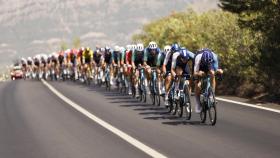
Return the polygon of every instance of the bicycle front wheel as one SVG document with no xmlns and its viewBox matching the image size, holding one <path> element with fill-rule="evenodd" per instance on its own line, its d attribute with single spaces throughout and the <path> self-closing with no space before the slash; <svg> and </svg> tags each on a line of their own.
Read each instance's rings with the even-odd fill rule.
<svg viewBox="0 0 280 158">
<path fill-rule="evenodd" d="M 208 111 L 210 122 L 210 123 L 213 127 L 216 123 L 217 119 L 217 115 L 216 102 L 215 95 L 212 89 L 210 87 L 208 91 L 209 92 L 208 101 Z"/>
</svg>

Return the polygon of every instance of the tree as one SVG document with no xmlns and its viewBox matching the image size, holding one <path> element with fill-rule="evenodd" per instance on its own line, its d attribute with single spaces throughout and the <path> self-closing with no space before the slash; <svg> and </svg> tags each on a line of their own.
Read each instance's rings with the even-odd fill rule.
<svg viewBox="0 0 280 158">
<path fill-rule="evenodd" d="M 175 42 L 179 42 L 183 46 L 194 52 L 203 47 L 208 47 L 215 51 L 219 55 L 221 68 L 224 68 L 226 73 L 224 81 L 225 88 L 230 94 L 239 93 L 238 88 L 239 87 L 249 82 L 258 83 L 259 79 L 257 75 L 260 54 L 257 48 L 257 44 L 261 34 L 253 34 L 249 29 L 243 29 L 238 26 L 238 16 L 228 12 L 218 11 L 211 11 L 200 14 L 198 14 L 192 11 L 187 11 L 173 14 L 167 17 L 151 22 L 143 27 L 142 33 L 133 36 L 134 41 L 142 41 L 146 44 L 152 40 L 156 41 L 160 47 L 162 47 L 167 44 L 171 44 Z M 254 90 L 253 87 L 250 91 Z"/>
<path fill-rule="evenodd" d="M 260 32 L 263 36 L 263 38 L 258 45 L 258 48 L 261 53 L 260 67 L 263 71 L 262 72 L 265 76 L 264 83 L 267 89 L 270 93 L 275 95 L 276 97 L 280 97 L 280 63 L 279 65 L 280 57 L 280 4 L 279 0 L 220 0 L 220 6 L 223 10 L 238 14 L 239 18 L 239 26 L 249 28 L 256 32 Z"/>
</svg>

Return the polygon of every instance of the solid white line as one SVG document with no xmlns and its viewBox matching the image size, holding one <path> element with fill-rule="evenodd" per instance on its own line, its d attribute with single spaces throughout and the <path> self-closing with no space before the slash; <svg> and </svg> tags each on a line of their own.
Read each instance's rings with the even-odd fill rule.
<svg viewBox="0 0 280 158">
<path fill-rule="evenodd" d="M 92 120 L 105 128 L 113 133 L 117 135 L 123 139 L 137 148 L 141 150 L 152 157 L 162 158 L 166 158 L 167 156 L 164 155 L 153 149 L 127 134 L 113 126 L 99 118 L 80 106 L 69 99 L 62 94 L 54 88 L 44 80 L 42 80 L 43 84 L 48 87 L 51 91 L 68 104 Z"/>
<path fill-rule="evenodd" d="M 232 103 L 241 105 L 250 107 L 260 109 L 269 111 L 273 112 L 280 113 L 280 110 L 270 108 L 259 106 L 252 104 L 245 103 L 231 100 L 218 97 L 216 97 L 216 99 L 222 101 Z"/>
</svg>

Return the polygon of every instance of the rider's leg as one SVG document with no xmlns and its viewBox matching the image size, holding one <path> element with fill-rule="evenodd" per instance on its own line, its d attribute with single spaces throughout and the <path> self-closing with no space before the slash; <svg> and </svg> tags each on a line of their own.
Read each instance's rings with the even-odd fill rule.
<svg viewBox="0 0 280 158">
<path fill-rule="evenodd" d="M 176 73 L 177 79 L 176 77 L 175 84 L 175 92 L 178 92 L 179 90 L 180 83 L 178 82 L 180 82 L 183 71 L 184 70 L 180 67 L 176 67 L 175 71 Z M 178 95 L 176 95 L 174 96 L 178 98 Z"/>
<path fill-rule="evenodd" d="M 136 97 L 139 96 L 138 82 L 139 76 L 139 71 L 135 70 L 134 77 L 135 75 L 134 80 L 134 85 L 136 92 Z"/>
<path fill-rule="evenodd" d="M 145 81 L 145 85 L 147 93 L 148 94 L 150 94 L 150 90 L 149 85 L 151 78 L 151 68 L 149 67 L 148 66 L 145 70 L 145 75 L 146 73 L 145 77 L 146 75 Z"/>
<path fill-rule="evenodd" d="M 196 113 L 200 113 L 201 110 L 200 99 L 201 83 L 200 80 L 197 79 L 195 82 L 195 93 L 196 107 L 195 109 Z"/>
<path fill-rule="evenodd" d="M 170 74 L 166 76 L 165 81 L 165 87 L 166 91 L 165 98 L 165 104 L 168 105 L 169 104 L 168 100 L 168 96 L 170 91 L 171 85 L 171 81 L 172 77 Z"/>
<path fill-rule="evenodd" d="M 212 87 L 214 93 L 215 91 L 216 85 L 215 74 L 214 70 L 210 70 L 209 73 L 211 81 L 211 85 Z"/>
<path fill-rule="evenodd" d="M 161 96 L 162 92 L 162 83 L 161 70 L 160 68 L 157 68 L 157 73 L 158 85 L 159 93 Z"/>
<path fill-rule="evenodd" d="M 114 77 L 113 64 L 111 62 L 110 67 L 110 75 L 109 73 L 110 77 L 110 84 L 113 85 L 113 77 L 114 79 L 113 75 Z"/>
</svg>

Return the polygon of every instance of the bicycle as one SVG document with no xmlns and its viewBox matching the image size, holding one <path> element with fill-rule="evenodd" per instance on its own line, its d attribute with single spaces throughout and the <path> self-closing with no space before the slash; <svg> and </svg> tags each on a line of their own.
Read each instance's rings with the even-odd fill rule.
<svg viewBox="0 0 280 158">
<path fill-rule="evenodd" d="M 150 96 L 152 101 L 152 104 L 155 105 L 160 106 L 160 103 L 161 97 L 159 93 L 158 81 L 157 76 L 156 67 L 152 67 L 151 70 L 151 75 L 150 88 L 151 92 Z"/>
<path fill-rule="evenodd" d="M 110 91 L 111 87 L 110 78 L 110 67 L 111 66 L 107 65 L 105 71 L 105 82 L 106 90 Z"/>
<path fill-rule="evenodd" d="M 191 104 L 190 97 L 189 86 L 188 82 L 185 81 L 190 80 L 190 75 L 184 75 L 180 77 L 179 84 L 179 89 L 177 93 L 174 95 L 178 95 L 178 99 L 175 99 L 175 104 L 174 115 L 178 112 L 179 117 L 182 117 L 185 112 L 186 116 L 186 119 L 189 120 L 190 120 L 191 116 Z"/>
<path fill-rule="evenodd" d="M 205 123 L 206 119 L 207 111 L 209 116 L 210 122 L 212 126 L 216 124 L 217 118 L 217 111 L 216 104 L 217 104 L 214 92 L 213 93 L 213 89 L 210 83 L 210 75 L 206 75 L 208 76 L 202 78 L 202 83 L 201 88 L 202 88 L 200 97 L 200 101 L 202 108 L 202 110 L 200 114 L 201 122 L 201 123 Z"/>
<path fill-rule="evenodd" d="M 139 97 L 139 101 L 146 102 L 146 96 L 147 94 L 145 84 L 145 68 L 143 67 L 139 67 L 138 69 L 140 76 L 140 80 L 138 81 Z"/>
</svg>

